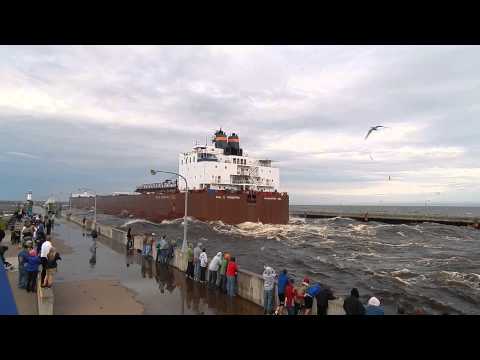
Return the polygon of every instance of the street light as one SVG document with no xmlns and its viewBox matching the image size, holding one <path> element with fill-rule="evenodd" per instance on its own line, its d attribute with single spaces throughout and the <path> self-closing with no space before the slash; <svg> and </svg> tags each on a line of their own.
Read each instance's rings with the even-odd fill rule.
<svg viewBox="0 0 480 360">
<path fill-rule="evenodd" d="M 78 191 L 89 191 L 93 192 L 95 196 L 94 197 L 94 222 L 96 228 L 97 212 L 97 204 L 96 200 L 97 194 L 95 190 L 87 188 L 79 188 Z"/>
<path fill-rule="evenodd" d="M 156 175 L 157 173 L 161 173 L 172 174 L 177 176 L 181 178 L 185 181 L 186 190 L 185 195 L 185 200 L 184 225 L 184 235 L 182 247 L 182 252 L 185 252 L 187 247 L 187 215 L 188 195 L 188 183 L 185 177 L 177 173 L 173 172 L 159 170 L 155 170 L 151 169 L 150 171 L 151 175 Z"/>
</svg>

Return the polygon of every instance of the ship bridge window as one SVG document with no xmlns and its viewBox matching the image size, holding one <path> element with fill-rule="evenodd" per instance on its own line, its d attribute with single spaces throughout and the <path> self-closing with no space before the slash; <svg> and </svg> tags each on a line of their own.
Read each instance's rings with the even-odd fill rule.
<svg viewBox="0 0 480 360">
<path fill-rule="evenodd" d="M 234 165 L 235 164 L 237 163 L 236 158 L 233 159 L 233 160 Z"/>
</svg>

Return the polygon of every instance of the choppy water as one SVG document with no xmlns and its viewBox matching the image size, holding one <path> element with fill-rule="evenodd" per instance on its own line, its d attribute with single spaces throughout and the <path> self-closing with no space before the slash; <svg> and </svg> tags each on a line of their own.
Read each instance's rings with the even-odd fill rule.
<svg viewBox="0 0 480 360">
<path fill-rule="evenodd" d="M 332 219 L 311 219 L 291 218 L 288 225 L 266 225 L 255 223 L 245 223 L 233 226 L 217 222 L 206 223 L 194 220 L 189 221 L 188 234 L 192 242 L 202 241 L 210 257 L 218 251 L 227 251 L 236 256 L 240 267 L 260 274 L 264 265 L 271 265 L 278 271 L 285 267 L 297 280 L 307 276 L 315 280 L 329 284 L 338 294 L 347 294 L 353 286 L 359 288 L 363 301 L 372 295 L 383 297 L 387 312 L 395 314 L 398 304 L 411 311 L 420 306 L 428 313 L 438 314 L 447 312 L 451 314 L 480 314 L 480 231 L 471 228 L 427 223 L 412 225 L 391 225 L 374 222 L 364 223 L 341 217 Z M 125 228 L 132 227 L 133 233 L 156 232 L 181 241 L 183 237 L 183 220 L 165 221 L 158 226 L 136 219 L 121 219 L 106 215 L 99 215 L 99 220 Z"/>
</svg>

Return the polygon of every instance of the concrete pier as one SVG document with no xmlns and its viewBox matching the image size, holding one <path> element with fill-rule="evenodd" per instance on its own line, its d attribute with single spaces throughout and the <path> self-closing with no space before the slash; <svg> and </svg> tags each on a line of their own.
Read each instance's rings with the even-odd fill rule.
<svg viewBox="0 0 480 360">
<path fill-rule="evenodd" d="M 422 215 L 399 215 L 376 213 L 340 213 L 310 210 L 309 211 L 299 210 L 290 210 L 290 216 L 305 218 L 332 218 L 339 217 L 348 218 L 360 221 L 374 221 L 392 224 L 399 224 L 420 223 L 427 222 L 458 226 L 475 226 L 476 218 L 436 216 Z"/>
<path fill-rule="evenodd" d="M 261 275 L 240 268 L 237 281 L 237 296 L 262 307 L 264 304 L 264 290 L 263 279 Z M 126 245 L 126 232 L 117 228 L 97 222 L 96 228 L 98 233 L 124 246 Z M 169 264 L 179 270 L 185 273 L 187 266 L 187 260 L 181 250 L 177 248 L 173 258 Z M 335 294 L 338 296 L 337 299 L 329 302 L 328 315 L 344 315 L 343 304 L 344 295 Z M 134 235 L 134 250 L 141 251 L 144 238 L 144 235 Z M 82 225 L 82 217 L 71 214 L 66 216 L 67 219 L 79 225 Z M 87 219 L 85 224 L 86 230 L 91 230 L 95 227 L 93 221 Z M 314 301 L 312 314 L 316 314 L 316 299 Z M 156 258 L 156 247 L 153 247 L 152 252 L 153 259 Z M 278 298 L 275 296 L 275 306 L 277 306 Z"/>
</svg>

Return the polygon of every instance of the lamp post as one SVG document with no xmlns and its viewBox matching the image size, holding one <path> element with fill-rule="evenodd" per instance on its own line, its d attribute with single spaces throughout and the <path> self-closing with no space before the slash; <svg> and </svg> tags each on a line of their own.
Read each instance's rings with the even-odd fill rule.
<svg viewBox="0 0 480 360">
<path fill-rule="evenodd" d="M 96 200 L 97 194 L 95 190 L 87 188 L 79 188 L 78 191 L 90 191 L 94 193 L 94 222 L 96 228 L 97 212 L 97 204 Z"/>
<path fill-rule="evenodd" d="M 175 175 L 181 178 L 185 181 L 186 192 L 185 193 L 185 199 L 184 226 L 184 236 L 182 246 L 182 252 L 185 252 L 187 247 L 187 216 L 188 196 L 188 183 L 185 177 L 177 173 L 173 172 L 159 170 L 155 170 L 151 169 L 150 171 L 151 175 L 155 175 L 158 173 L 163 173 Z"/>
</svg>

